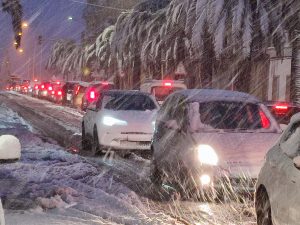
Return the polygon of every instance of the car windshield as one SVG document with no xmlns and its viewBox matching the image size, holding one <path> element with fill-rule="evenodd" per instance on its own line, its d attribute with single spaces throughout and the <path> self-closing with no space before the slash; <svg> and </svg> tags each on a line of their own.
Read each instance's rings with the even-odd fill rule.
<svg viewBox="0 0 300 225">
<path fill-rule="evenodd" d="M 152 87 L 151 93 L 153 94 L 151 95 L 154 95 L 157 101 L 163 101 L 172 93 L 179 90 L 181 90 L 184 88 L 176 87 L 160 86 L 154 86 L 156 87 Z"/>
<path fill-rule="evenodd" d="M 210 102 L 198 103 L 198 102 L 191 104 L 190 110 L 194 112 L 190 115 L 190 123 L 193 128 L 197 130 L 205 128 L 207 129 L 236 130 L 256 130 L 265 128 L 269 128 L 270 122 L 267 117 L 257 104 L 237 102 L 212 101 Z"/>
<path fill-rule="evenodd" d="M 116 111 L 120 110 L 139 111 L 153 110 L 156 109 L 156 106 L 152 99 L 149 96 L 136 94 L 115 94 L 111 95 L 107 95 L 103 97 L 103 105 L 104 109 L 112 110 L 116 110 Z"/>
</svg>

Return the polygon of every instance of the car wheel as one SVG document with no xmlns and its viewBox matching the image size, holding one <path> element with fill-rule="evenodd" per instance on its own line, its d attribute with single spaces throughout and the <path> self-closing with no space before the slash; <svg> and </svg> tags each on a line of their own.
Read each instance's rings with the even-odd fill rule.
<svg viewBox="0 0 300 225">
<path fill-rule="evenodd" d="M 257 225 L 272 225 L 272 224 L 271 205 L 269 199 L 269 197 L 266 190 L 264 188 L 260 188 L 257 193 L 256 196 L 256 200 L 255 204 L 257 219 Z"/>
<path fill-rule="evenodd" d="M 84 123 L 82 123 L 82 138 L 81 142 L 82 146 L 82 150 L 85 151 L 89 150 L 91 146 L 90 147 L 90 143 L 88 139 L 87 138 L 85 131 Z"/>
<path fill-rule="evenodd" d="M 94 156 L 99 153 L 101 152 L 101 150 L 99 142 L 98 132 L 96 127 L 94 127 L 93 136 L 93 141 L 91 149 L 92 151 L 93 156 Z"/>
</svg>

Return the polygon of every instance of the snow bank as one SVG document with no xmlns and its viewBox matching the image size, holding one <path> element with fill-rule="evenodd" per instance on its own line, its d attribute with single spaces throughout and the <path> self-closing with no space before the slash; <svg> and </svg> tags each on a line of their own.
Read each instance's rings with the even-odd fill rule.
<svg viewBox="0 0 300 225">
<path fill-rule="evenodd" d="M 0 137 L 0 159 L 4 160 L 13 159 L 20 159 L 21 155 L 21 145 L 19 139 L 14 136 L 10 135 L 3 135 L 1 136 Z"/>
</svg>

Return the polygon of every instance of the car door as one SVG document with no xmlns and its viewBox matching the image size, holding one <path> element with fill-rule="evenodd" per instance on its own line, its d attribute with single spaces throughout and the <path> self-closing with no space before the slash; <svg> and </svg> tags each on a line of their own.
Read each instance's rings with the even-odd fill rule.
<svg viewBox="0 0 300 225">
<path fill-rule="evenodd" d="M 300 169 L 294 165 L 293 159 L 300 155 L 300 121 L 291 126 L 291 127 L 288 133 L 288 138 L 283 140 L 280 146 L 282 151 L 284 155 L 281 161 L 283 162 L 281 168 L 282 172 L 284 175 L 284 179 L 280 181 L 281 185 L 285 185 L 286 187 L 287 199 L 278 199 L 282 205 L 281 210 L 287 210 L 286 215 L 281 215 L 282 220 L 280 224 L 298 224 L 300 220 L 299 207 L 300 209 Z"/>
<path fill-rule="evenodd" d="M 96 105 L 97 107 L 97 102 L 92 102 L 88 107 L 86 111 L 86 113 L 84 117 L 85 130 L 86 134 L 93 135 L 93 130 L 95 122 L 95 117 L 96 119 L 97 113 L 98 111 Z"/>
</svg>

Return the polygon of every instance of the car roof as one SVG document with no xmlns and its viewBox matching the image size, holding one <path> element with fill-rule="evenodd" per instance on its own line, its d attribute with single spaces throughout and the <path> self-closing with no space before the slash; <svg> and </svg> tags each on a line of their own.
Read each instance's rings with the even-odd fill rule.
<svg viewBox="0 0 300 225">
<path fill-rule="evenodd" d="M 102 90 L 104 91 L 100 91 L 104 94 L 124 94 L 137 95 L 141 95 L 152 96 L 148 93 L 137 90 Z"/>
<path fill-rule="evenodd" d="M 261 102 L 255 97 L 249 94 L 241 92 L 217 89 L 185 89 L 187 90 L 183 90 L 177 91 L 170 95 L 170 96 L 174 95 L 178 95 L 185 96 L 188 100 L 188 102 L 196 102 L 217 101 L 239 101 L 253 103 L 257 103 Z"/>
</svg>

